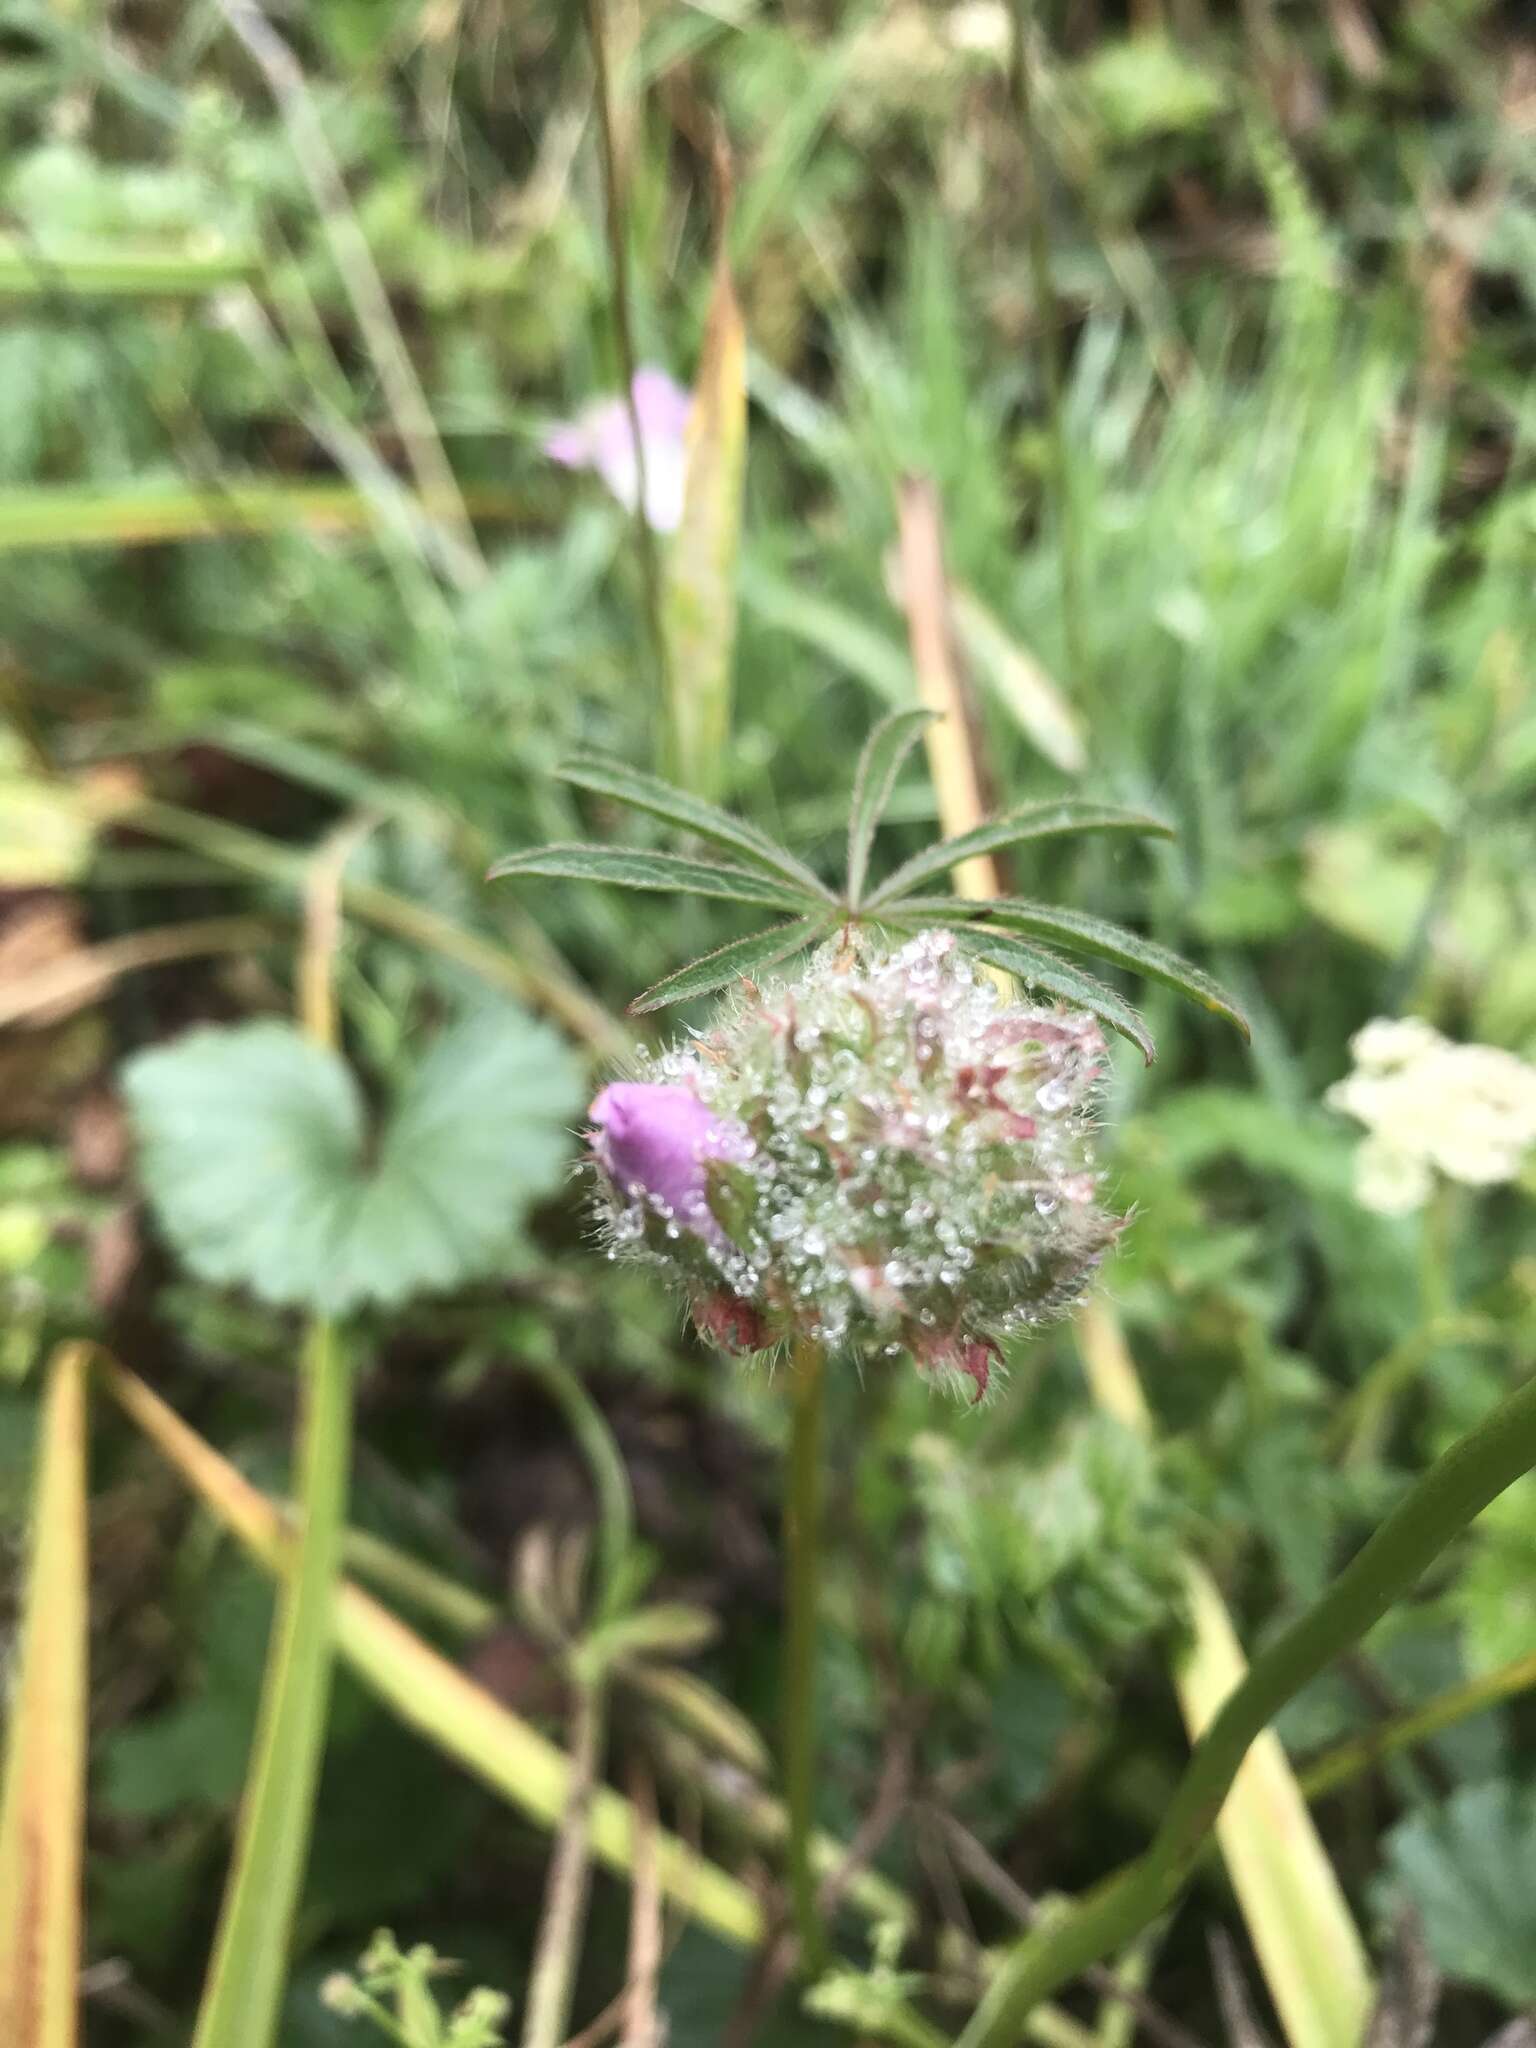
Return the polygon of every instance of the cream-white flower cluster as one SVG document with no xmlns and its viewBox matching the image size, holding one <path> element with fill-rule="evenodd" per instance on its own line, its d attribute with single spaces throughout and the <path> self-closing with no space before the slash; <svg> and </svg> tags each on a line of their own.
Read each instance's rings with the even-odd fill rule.
<svg viewBox="0 0 1536 2048">
<path fill-rule="evenodd" d="M 1488 1186 L 1515 1180 L 1536 1141 L 1536 1067 L 1504 1049 L 1449 1040 L 1421 1018 L 1374 1019 L 1350 1040 L 1355 1070 L 1327 1092 L 1327 1103 L 1367 1127 L 1355 1161 L 1355 1191 L 1362 1205 L 1389 1216 L 1411 1213 L 1428 1199 L 1436 1172 L 1465 1185 Z"/>
</svg>

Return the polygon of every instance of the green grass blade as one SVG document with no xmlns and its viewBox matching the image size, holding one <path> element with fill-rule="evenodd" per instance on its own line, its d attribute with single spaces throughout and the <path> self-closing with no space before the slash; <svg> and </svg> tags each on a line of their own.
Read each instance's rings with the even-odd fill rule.
<svg viewBox="0 0 1536 2048">
<path fill-rule="evenodd" d="M 1089 973 L 1049 952 L 1006 937 L 963 931 L 958 935 L 968 954 L 988 965 L 1000 968 L 1024 984 L 1089 1012 L 1137 1047 L 1149 1066 L 1156 1058 L 1155 1040 L 1141 1015 L 1114 990 Z"/>
<path fill-rule="evenodd" d="M 269 2048 L 276 2038 L 293 1929 L 304 1876 L 329 1705 L 333 1617 L 344 1539 L 351 1405 L 350 1366 L 331 1324 L 315 1323 L 307 1341 L 298 1498 L 301 1527 L 292 1575 L 284 1581 L 270 1647 L 256 1738 L 215 1945 L 193 2037 L 193 2048 Z"/>
<path fill-rule="evenodd" d="M 34 549 L 152 545 L 174 540 L 279 534 L 301 527 L 322 531 L 357 531 L 369 529 L 378 514 L 367 496 L 348 484 L 234 481 L 212 489 L 145 483 L 110 490 L 78 486 L 36 486 L 0 491 L 0 553 Z M 491 490 L 467 493 L 467 503 L 477 517 L 489 519 L 516 517 L 522 502 L 510 492 Z"/>
<path fill-rule="evenodd" d="M 803 911 L 807 892 L 742 869 L 695 861 L 672 854 L 579 844 L 555 844 L 508 855 L 494 863 L 488 871 L 487 880 L 526 876 L 583 880 L 642 890 L 696 895 Z"/>
<path fill-rule="evenodd" d="M 564 762 L 555 770 L 557 778 L 659 818 L 708 841 L 733 849 L 744 859 L 807 892 L 816 892 L 832 900 L 830 893 L 808 867 L 758 829 L 690 793 L 627 764 L 593 756 L 578 756 Z"/>
<path fill-rule="evenodd" d="M 87 1667 L 86 1346 L 61 1345 L 51 1362 L 42 1418 L 18 1661 L 8 1702 L 3 1790 L 0 1794 L 0 2040 L 9 2048 L 74 2048 L 78 2035 Z"/>
<path fill-rule="evenodd" d="M 48 247 L 17 235 L 0 235 L 0 297 L 47 299 L 58 297 L 126 298 L 189 297 L 255 279 L 259 263 L 251 252 L 234 250 L 194 253 L 162 249 L 129 250 L 112 243 L 78 243 Z"/>
<path fill-rule="evenodd" d="M 1234 1024 L 1246 1040 L 1252 1035 L 1249 1021 L 1236 1000 L 1209 975 L 1166 947 L 1089 913 L 1017 899 L 951 901 L 949 914 L 959 916 L 969 912 L 981 923 L 1050 940 L 1073 951 L 1086 952 L 1166 986 Z M 912 899 L 900 906 L 903 913 L 913 910 L 925 916 L 942 915 L 948 899 Z"/>
<path fill-rule="evenodd" d="M 761 969 L 780 963 L 834 928 L 830 920 L 808 917 L 733 941 L 682 968 L 652 986 L 628 1006 L 632 1014 L 644 1014 L 699 995 L 711 993 Z"/>
<path fill-rule="evenodd" d="M 964 861 L 1040 839 L 1091 831 L 1110 831 L 1172 838 L 1172 828 L 1164 821 L 1146 813 L 1085 800 L 1071 799 L 1025 806 L 920 851 L 879 886 L 869 900 L 869 907 L 878 907 L 934 881 Z"/>
<path fill-rule="evenodd" d="M 856 908 L 861 898 L 876 829 L 889 801 L 899 769 L 935 714 L 926 707 L 893 712 L 873 726 L 860 755 L 853 786 L 848 832 L 847 899 Z"/>
</svg>

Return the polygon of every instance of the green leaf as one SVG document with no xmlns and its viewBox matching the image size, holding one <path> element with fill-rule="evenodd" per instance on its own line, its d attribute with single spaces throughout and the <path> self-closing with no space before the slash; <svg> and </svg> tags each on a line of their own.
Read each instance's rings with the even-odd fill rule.
<svg viewBox="0 0 1536 2048">
<path fill-rule="evenodd" d="M 808 917 L 733 941 L 690 963 L 652 986 L 628 1006 L 631 1013 L 642 1014 L 719 989 L 762 968 L 778 964 L 834 929 L 830 920 Z"/>
<path fill-rule="evenodd" d="M 867 907 L 883 906 L 940 877 L 966 859 L 1036 840 L 1090 831 L 1115 831 L 1172 838 L 1172 827 L 1150 814 L 1085 800 L 1067 799 L 1024 806 L 971 830 L 932 845 L 911 858 L 876 890 Z"/>
<path fill-rule="evenodd" d="M 854 781 L 848 831 L 847 899 L 856 908 L 861 898 L 875 832 L 891 795 L 897 775 L 909 752 L 935 714 L 926 708 L 895 711 L 874 725 L 861 752 Z"/>
<path fill-rule="evenodd" d="M 641 890 L 699 895 L 781 908 L 803 909 L 811 891 L 778 883 L 744 869 L 698 862 L 673 854 L 578 844 L 555 844 L 502 857 L 488 870 L 488 880 L 524 875 L 592 881 Z"/>
<path fill-rule="evenodd" d="M 203 1029 L 128 1062 L 123 1085 L 139 1135 L 142 1178 L 166 1234 L 193 1271 L 208 1280 L 246 1286 L 265 1300 L 339 1313 L 365 1302 L 393 1303 L 492 1271 L 508 1249 L 525 1204 L 557 1180 L 569 1146 L 563 1126 L 582 1101 L 581 1078 L 574 1058 L 554 1034 L 508 1004 L 477 1009 L 446 1032 L 406 1085 L 382 1129 L 371 1165 L 362 1095 L 346 1064 L 281 1022 L 260 1021 L 228 1029 Z"/>
<path fill-rule="evenodd" d="M 1087 952 L 1169 987 L 1233 1023 L 1246 1040 L 1252 1035 L 1248 1019 L 1236 1001 L 1216 981 L 1179 955 L 1157 943 L 1089 913 L 1017 899 L 968 900 L 932 898 L 908 900 L 895 908 L 930 918 L 943 913 L 955 917 L 974 916 L 979 922 L 1052 940 L 1070 950 Z"/>
<path fill-rule="evenodd" d="M 803 889 L 831 898 L 831 894 L 807 866 L 757 828 L 659 778 L 621 763 L 594 756 L 579 756 L 563 762 L 555 771 L 560 779 L 662 819 L 711 842 L 732 848 L 749 862 Z"/>
<path fill-rule="evenodd" d="M 961 931 L 957 935 L 968 953 L 987 964 L 1003 969 L 1027 985 L 1089 1012 L 1140 1049 L 1148 1066 L 1156 1057 L 1155 1042 L 1141 1014 L 1104 982 L 1048 951 L 997 935 Z"/>
<path fill-rule="evenodd" d="M 1536 1789 L 1495 1782 L 1461 1789 L 1438 1809 L 1411 1815 L 1392 1831 L 1385 1842 L 1389 1876 L 1378 1889 L 1378 1901 L 1390 1914 L 1407 1901 L 1417 1909 L 1433 1959 L 1451 1978 L 1483 1988 L 1519 2007 L 1536 2001 L 1536 1893 L 1530 1879 L 1536 1867 Z"/>
</svg>

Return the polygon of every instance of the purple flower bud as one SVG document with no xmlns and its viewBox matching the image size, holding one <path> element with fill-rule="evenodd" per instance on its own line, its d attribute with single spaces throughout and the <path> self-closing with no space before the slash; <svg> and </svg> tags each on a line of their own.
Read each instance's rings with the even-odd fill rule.
<svg viewBox="0 0 1536 2048">
<path fill-rule="evenodd" d="M 685 429 L 691 407 L 691 396 L 662 369 L 646 366 L 635 372 L 632 390 L 645 468 L 645 515 L 648 524 L 658 532 L 674 532 L 682 517 L 686 469 Z M 629 409 L 621 395 L 592 402 L 576 419 L 555 424 L 541 442 L 545 455 L 565 467 L 596 470 L 616 499 L 632 512 L 639 494 L 638 466 Z"/>
<path fill-rule="evenodd" d="M 622 1197 L 637 1189 L 647 1204 L 665 1211 L 669 1218 L 709 1243 L 720 1243 L 723 1234 L 708 1206 L 707 1170 L 710 1159 L 742 1161 L 751 1155 L 751 1141 L 740 1127 L 715 1116 L 688 1087 L 676 1084 L 621 1082 L 607 1085 L 595 1099 L 588 1114 L 595 1128 L 590 1140 L 594 1156 Z"/>
</svg>

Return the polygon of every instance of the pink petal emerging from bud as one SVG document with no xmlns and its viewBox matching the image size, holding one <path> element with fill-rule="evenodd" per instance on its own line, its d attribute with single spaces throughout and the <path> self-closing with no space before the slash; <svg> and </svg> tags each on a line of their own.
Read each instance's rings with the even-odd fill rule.
<svg viewBox="0 0 1536 2048">
<path fill-rule="evenodd" d="M 711 1160 L 741 1160 L 750 1154 L 750 1141 L 740 1127 L 717 1118 L 688 1087 L 675 1084 L 620 1082 L 603 1088 L 588 1111 L 594 1129 L 590 1141 L 595 1158 L 622 1194 L 637 1190 L 644 1200 L 665 1210 L 681 1227 L 714 1244 L 724 1236 L 708 1206 L 707 1163 Z"/>
<path fill-rule="evenodd" d="M 686 468 L 685 428 L 691 407 L 691 396 L 662 369 L 646 366 L 635 372 L 632 390 L 645 468 L 645 517 L 657 532 L 674 532 L 682 517 Z M 589 404 L 575 420 L 556 424 L 542 440 L 543 452 L 561 466 L 595 470 L 621 505 L 633 511 L 639 492 L 638 466 L 629 409 L 621 395 Z"/>
</svg>

